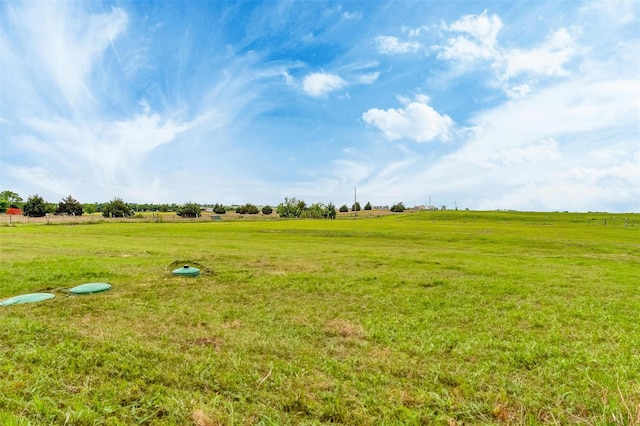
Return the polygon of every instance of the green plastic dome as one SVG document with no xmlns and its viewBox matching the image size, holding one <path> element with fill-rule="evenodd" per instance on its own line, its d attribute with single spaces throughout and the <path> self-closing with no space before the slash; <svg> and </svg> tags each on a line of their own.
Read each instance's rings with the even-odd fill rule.
<svg viewBox="0 0 640 426">
<path fill-rule="evenodd" d="M 174 275 L 185 276 L 198 276 L 200 273 L 200 269 L 192 267 L 188 266 L 190 265 L 186 265 L 181 268 L 178 268 L 172 271 Z"/>
<path fill-rule="evenodd" d="M 88 283 L 86 284 L 79 285 L 70 289 L 70 293 L 75 294 L 87 294 L 96 293 L 104 291 L 111 289 L 111 285 L 106 283 Z"/>
<path fill-rule="evenodd" d="M 17 296 L 7 299 L 0 301 L 0 306 L 9 306 L 17 304 L 29 303 L 38 302 L 56 297 L 52 294 L 48 293 L 32 293 L 30 294 L 26 294 Z"/>
</svg>

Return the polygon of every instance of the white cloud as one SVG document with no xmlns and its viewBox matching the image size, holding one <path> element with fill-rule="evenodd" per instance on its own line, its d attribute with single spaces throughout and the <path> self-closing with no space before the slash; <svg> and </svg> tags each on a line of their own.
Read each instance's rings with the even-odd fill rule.
<svg viewBox="0 0 640 426">
<path fill-rule="evenodd" d="M 541 45 L 528 50 L 513 49 L 505 52 L 504 57 L 505 67 L 504 78 L 510 78 L 521 73 L 530 73 L 549 76 L 558 75 L 566 75 L 567 71 L 563 67 L 576 53 L 575 41 L 573 37 L 566 28 L 562 28 L 549 36 Z"/>
<path fill-rule="evenodd" d="M 429 31 L 429 28 L 425 25 L 419 27 L 414 29 L 408 28 L 403 28 L 403 32 L 404 31 L 408 32 L 409 37 L 419 37 L 421 34 Z"/>
<path fill-rule="evenodd" d="M 522 84 L 511 87 L 506 86 L 504 89 L 505 93 L 511 98 L 519 98 L 527 95 L 533 91 L 532 86 L 527 83 Z"/>
<path fill-rule="evenodd" d="M 396 54 L 413 52 L 417 51 L 421 47 L 420 43 L 411 41 L 405 42 L 400 41 L 398 38 L 390 36 L 379 36 L 375 38 L 375 40 L 378 46 L 378 52 L 385 54 Z"/>
<path fill-rule="evenodd" d="M 425 102 L 425 97 L 410 103 L 403 108 L 383 110 L 375 108 L 370 109 L 362 114 L 362 119 L 367 123 L 380 129 L 389 140 L 397 140 L 405 138 L 412 139 L 417 142 L 427 142 L 437 139 L 446 140 L 453 125 L 451 118 L 446 115 L 441 115 Z"/>
<path fill-rule="evenodd" d="M 487 155 L 485 164 L 497 168 L 516 165 L 525 163 L 529 165 L 535 162 L 541 161 L 558 160 L 560 156 L 557 143 L 553 138 L 549 137 L 532 143 L 521 146 L 509 147 L 503 149 L 493 150 Z"/>
<path fill-rule="evenodd" d="M 488 45 L 494 45 L 498 34 L 503 25 L 502 22 L 498 16 L 494 14 L 489 16 L 486 9 L 481 15 L 466 15 L 453 23 L 446 28 L 450 31 L 465 33 L 472 37 L 483 44 Z"/>
<path fill-rule="evenodd" d="M 309 95 L 315 97 L 322 97 L 334 91 L 341 89 L 348 84 L 339 75 L 321 72 L 319 73 L 313 73 L 305 77 L 303 81 L 303 90 Z"/>
<path fill-rule="evenodd" d="M 456 34 L 449 37 L 445 44 L 432 46 L 437 53 L 437 57 L 443 60 L 454 61 L 459 64 L 470 66 L 480 60 L 485 61 L 489 65 L 498 83 L 507 95 L 512 98 L 524 96 L 530 92 L 533 87 L 532 82 L 520 82 L 516 86 L 512 86 L 509 81 L 520 76 L 527 76 L 532 78 L 536 76 L 563 76 L 568 74 L 566 67 L 576 56 L 580 51 L 574 35 L 580 31 L 576 28 L 560 28 L 552 33 L 540 44 L 529 49 L 505 49 L 500 46 L 497 40 L 498 35 L 504 24 L 497 15 L 488 15 L 486 11 L 479 15 L 467 15 L 449 25 L 443 24 L 442 27 L 446 32 Z"/>
<path fill-rule="evenodd" d="M 378 78 L 380 74 L 379 72 L 371 72 L 369 73 L 363 74 L 356 77 L 356 79 L 359 83 L 364 84 L 370 84 L 376 81 Z"/>
<path fill-rule="evenodd" d="M 358 20 L 362 19 L 362 12 L 345 11 L 343 12 L 342 12 L 341 16 L 343 20 Z"/>
<path fill-rule="evenodd" d="M 448 39 L 446 45 L 433 47 L 439 51 L 438 58 L 448 60 L 473 61 L 479 59 L 488 59 L 495 58 L 499 53 L 497 49 L 497 36 L 503 25 L 501 19 L 496 15 L 488 15 L 486 10 L 481 15 L 467 15 L 448 26 L 444 25 L 444 29 L 451 32 L 462 33 L 459 36 Z"/>
<path fill-rule="evenodd" d="M 32 42 L 26 44 L 27 52 L 22 52 L 28 59 L 31 69 L 47 70 L 48 74 L 39 76 L 50 78 L 54 88 L 58 90 L 66 104 L 77 110 L 94 101 L 87 79 L 95 62 L 103 52 L 125 29 L 128 21 L 126 13 L 121 8 L 113 8 L 109 13 L 88 15 L 85 19 L 77 19 L 78 15 L 70 3 L 34 3 L 16 12 L 16 25 L 24 25 L 24 36 Z"/>
</svg>

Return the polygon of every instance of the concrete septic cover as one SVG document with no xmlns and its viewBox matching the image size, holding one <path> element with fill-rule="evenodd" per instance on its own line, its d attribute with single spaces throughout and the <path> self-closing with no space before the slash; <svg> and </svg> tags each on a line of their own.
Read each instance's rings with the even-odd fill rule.
<svg viewBox="0 0 640 426">
<path fill-rule="evenodd" d="M 192 267 L 188 266 L 190 265 L 186 265 L 181 268 L 178 268 L 172 271 L 174 275 L 187 276 L 198 276 L 200 273 L 200 269 Z"/>
<path fill-rule="evenodd" d="M 111 285 L 106 283 L 89 283 L 85 284 L 79 285 L 70 289 L 70 293 L 75 294 L 88 294 L 102 292 L 111 289 Z"/>
<path fill-rule="evenodd" d="M 18 304 L 38 302 L 56 297 L 52 294 L 48 293 L 33 293 L 31 294 L 26 294 L 17 296 L 7 299 L 0 301 L 0 306 L 8 306 Z"/>
</svg>

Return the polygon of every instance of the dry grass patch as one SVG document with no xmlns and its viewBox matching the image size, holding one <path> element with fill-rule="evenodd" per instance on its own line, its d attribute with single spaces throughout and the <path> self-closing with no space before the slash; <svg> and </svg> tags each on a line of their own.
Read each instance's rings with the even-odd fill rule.
<svg viewBox="0 0 640 426">
<path fill-rule="evenodd" d="M 204 411 L 200 410 L 196 410 L 192 413 L 191 417 L 194 422 L 195 426 L 220 426 L 223 424 L 218 422 L 214 422 Z"/>
<path fill-rule="evenodd" d="M 364 339 L 367 337 L 366 333 L 364 329 L 361 325 L 353 323 L 347 320 L 343 319 L 335 319 L 330 321 L 326 324 L 325 329 L 326 333 L 331 336 L 338 336 L 349 339 Z"/>
</svg>

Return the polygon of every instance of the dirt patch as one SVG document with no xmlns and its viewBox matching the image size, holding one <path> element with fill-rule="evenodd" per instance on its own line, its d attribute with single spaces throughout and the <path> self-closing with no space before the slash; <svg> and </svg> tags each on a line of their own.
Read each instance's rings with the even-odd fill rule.
<svg viewBox="0 0 640 426">
<path fill-rule="evenodd" d="M 213 348 L 218 352 L 221 348 L 223 343 L 223 339 L 219 337 L 203 337 L 199 338 L 193 339 L 187 342 L 191 346 L 204 346 Z"/>
</svg>

